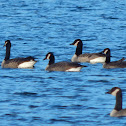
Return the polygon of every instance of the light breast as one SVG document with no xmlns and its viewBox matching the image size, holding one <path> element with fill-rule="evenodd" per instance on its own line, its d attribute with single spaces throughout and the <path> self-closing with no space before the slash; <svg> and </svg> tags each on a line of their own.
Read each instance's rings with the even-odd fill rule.
<svg viewBox="0 0 126 126">
<path fill-rule="evenodd" d="M 117 116 L 118 111 L 114 109 L 113 109 L 111 113 L 110 112 L 110 116 L 114 117 L 118 117 Z"/>
</svg>

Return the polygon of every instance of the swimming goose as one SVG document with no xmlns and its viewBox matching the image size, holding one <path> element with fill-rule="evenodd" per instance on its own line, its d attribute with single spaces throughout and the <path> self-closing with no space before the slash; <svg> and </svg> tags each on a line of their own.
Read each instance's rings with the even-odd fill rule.
<svg viewBox="0 0 126 126">
<path fill-rule="evenodd" d="M 10 59 L 10 54 L 11 44 L 10 40 L 6 40 L 4 46 L 6 46 L 6 53 L 5 58 L 1 64 L 1 67 L 4 68 L 33 68 L 33 67 L 36 62 L 34 58 L 30 56 L 25 58 L 20 58 Z"/>
<path fill-rule="evenodd" d="M 106 55 L 106 60 L 104 64 L 103 63 L 103 68 L 108 68 L 106 69 L 113 68 L 125 68 L 126 67 L 126 63 L 125 60 L 124 62 L 125 58 L 123 58 L 117 61 L 110 62 L 110 56 L 111 58 L 110 50 L 111 49 L 108 48 L 104 49 L 103 53 Z"/>
<path fill-rule="evenodd" d="M 76 51 L 71 60 L 73 62 L 90 62 L 91 64 L 100 63 L 104 63 L 106 59 L 106 56 L 104 54 L 100 53 L 88 53 L 82 54 L 82 49 L 83 45 L 82 40 L 78 39 L 77 39 L 72 43 L 70 45 L 78 46 L 76 47 Z"/>
<path fill-rule="evenodd" d="M 106 92 L 106 94 L 110 94 L 116 96 L 116 101 L 115 108 L 111 111 L 110 116 L 115 117 L 126 116 L 126 109 L 122 109 L 122 92 L 120 88 L 118 87 L 113 87 L 110 91 Z"/>
<path fill-rule="evenodd" d="M 64 62 L 66 61 L 55 63 L 55 58 L 52 52 L 49 52 L 43 60 L 48 59 L 49 59 L 49 62 L 45 70 L 50 71 L 69 71 L 73 72 L 76 71 L 77 72 L 81 70 L 81 68 L 86 67 L 86 66 L 78 64 L 79 63 L 68 62 Z"/>
</svg>

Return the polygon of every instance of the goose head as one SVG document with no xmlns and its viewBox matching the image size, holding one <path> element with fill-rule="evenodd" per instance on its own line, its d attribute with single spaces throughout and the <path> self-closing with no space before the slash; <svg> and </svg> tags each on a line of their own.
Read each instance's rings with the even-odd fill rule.
<svg viewBox="0 0 126 126">
<path fill-rule="evenodd" d="M 72 43 L 70 45 L 78 46 L 81 45 L 82 46 L 83 45 L 82 40 L 78 39 L 77 39 Z"/>
<path fill-rule="evenodd" d="M 106 94 L 110 94 L 114 96 L 115 96 L 119 93 L 117 92 L 122 92 L 120 88 L 118 87 L 113 87 L 112 89 L 107 92 L 106 93 Z"/>
<path fill-rule="evenodd" d="M 54 56 L 52 52 L 48 52 L 50 53 L 47 53 L 45 58 L 42 60 L 50 59 L 48 60 L 53 59 L 54 59 Z"/>
<path fill-rule="evenodd" d="M 11 43 L 10 40 L 6 40 L 4 46 L 9 47 L 11 47 Z"/>
<path fill-rule="evenodd" d="M 110 55 L 110 49 L 109 48 L 105 48 L 103 51 L 104 54 L 109 55 Z"/>
</svg>

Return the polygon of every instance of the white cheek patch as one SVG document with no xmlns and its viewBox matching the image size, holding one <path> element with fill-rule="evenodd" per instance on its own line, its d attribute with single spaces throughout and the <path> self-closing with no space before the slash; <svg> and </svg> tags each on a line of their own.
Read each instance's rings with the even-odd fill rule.
<svg viewBox="0 0 126 126">
<path fill-rule="evenodd" d="M 106 50 L 105 49 L 104 54 L 107 54 L 108 50 Z"/>
<path fill-rule="evenodd" d="M 48 54 L 47 59 L 50 59 L 51 54 Z"/>
<path fill-rule="evenodd" d="M 5 46 L 6 46 L 8 42 L 5 42 Z"/>
<path fill-rule="evenodd" d="M 113 96 L 117 96 L 116 95 L 119 90 L 120 89 L 117 89 L 111 93 Z"/>
<path fill-rule="evenodd" d="M 78 40 L 74 45 L 75 46 L 77 46 L 79 42 Z"/>
</svg>

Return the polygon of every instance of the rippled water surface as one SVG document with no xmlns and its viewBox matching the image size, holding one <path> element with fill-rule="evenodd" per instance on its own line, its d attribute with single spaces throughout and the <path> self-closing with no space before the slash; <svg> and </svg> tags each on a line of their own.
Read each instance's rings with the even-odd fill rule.
<svg viewBox="0 0 126 126">
<path fill-rule="evenodd" d="M 75 47 L 68 45 L 76 39 L 82 39 L 84 44 L 83 52 L 97 52 L 101 51 L 105 48 L 111 48 L 112 61 L 125 57 L 126 51 L 126 1 L 120 0 L 68 0 L 65 2 L 61 0 L 35 0 L 37 1 L 29 0 L 26 1 L 22 0 L 0 0 L 0 63 L 4 58 L 5 54 L 4 41 L 8 39 L 11 40 L 12 45 L 11 50 L 11 58 L 18 57 L 25 57 L 30 55 L 36 57 L 38 62 L 35 65 L 34 69 L 0 69 L 0 126 L 83 126 L 87 125 L 92 126 L 103 126 L 107 125 L 116 126 L 126 126 L 126 117 L 114 118 L 109 116 L 110 111 L 114 108 L 115 102 L 115 97 L 110 95 L 105 94 L 105 92 L 115 86 L 120 87 L 123 91 L 123 107 L 126 107 L 126 69 L 104 69 L 101 64 L 91 65 L 93 64 L 83 63 L 89 67 L 82 68 L 81 72 L 48 72 L 44 70 L 49 61 L 43 61 L 43 57 L 50 51 L 55 53 L 56 62 L 61 61 L 70 61 L 75 51 Z"/>
</svg>

